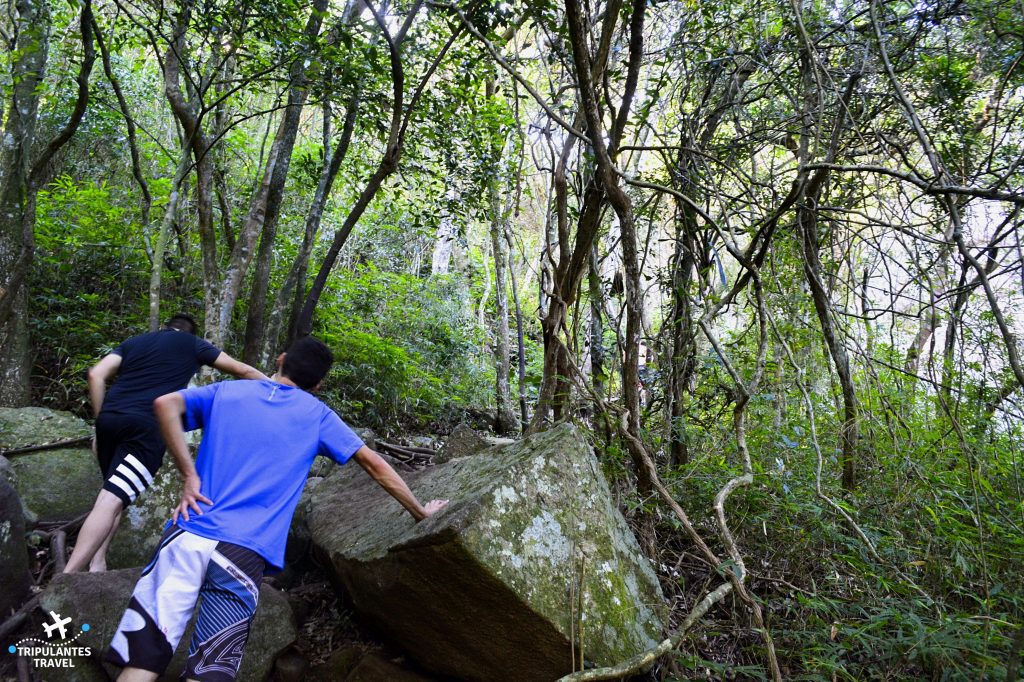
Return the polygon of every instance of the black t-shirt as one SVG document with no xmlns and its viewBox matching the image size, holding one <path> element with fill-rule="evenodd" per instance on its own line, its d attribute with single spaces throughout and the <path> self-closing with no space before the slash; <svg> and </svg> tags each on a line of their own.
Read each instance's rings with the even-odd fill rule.
<svg viewBox="0 0 1024 682">
<path fill-rule="evenodd" d="M 206 340 L 185 332 L 171 329 L 165 329 L 133 337 L 125 341 L 111 352 L 122 357 L 116 381 L 107 393 L 101 411 L 154 419 L 152 405 L 154 400 L 161 395 L 185 388 L 201 365 L 211 365 L 222 352 Z"/>
</svg>

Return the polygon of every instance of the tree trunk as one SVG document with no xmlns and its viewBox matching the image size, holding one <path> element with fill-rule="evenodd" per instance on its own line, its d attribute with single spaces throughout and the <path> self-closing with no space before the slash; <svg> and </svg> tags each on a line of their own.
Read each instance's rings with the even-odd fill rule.
<svg viewBox="0 0 1024 682">
<path fill-rule="evenodd" d="M 517 420 L 513 411 L 509 378 L 510 371 L 509 316 L 506 276 L 508 253 L 504 236 L 504 223 L 497 186 L 493 181 L 490 188 L 490 199 L 491 219 L 490 232 L 494 259 L 495 277 L 495 340 L 494 349 L 496 378 L 495 389 L 497 411 L 496 432 L 500 435 L 507 435 L 518 431 Z M 488 83 L 489 90 L 494 87 L 492 83 Z"/>
<path fill-rule="evenodd" d="M 525 430 L 529 424 L 526 391 L 526 372 L 525 339 L 522 312 L 518 291 L 518 287 L 513 260 L 511 242 L 507 230 L 503 237 L 509 247 L 509 272 L 516 317 L 518 369 L 518 386 L 520 414 L 520 429 Z"/>
<path fill-rule="evenodd" d="M 48 54 L 50 19 L 46 2 L 42 0 L 21 0 L 17 5 L 17 39 L 12 67 L 13 83 L 12 96 L 7 108 L 4 134 L 0 146 L 0 279 L 0 406 L 19 406 L 28 404 L 30 363 L 28 324 L 28 299 L 25 282 L 33 258 L 34 196 L 30 195 L 28 181 L 39 100 L 37 89 L 43 77 Z"/>
<path fill-rule="evenodd" d="M 181 186 L 190 166 L 190 154 L 188 149 L 183 149 L 181 159 L 172 183 L 167 205 L 162 219 L 153 253 L 153 257 L 149 291 L 149 332 L 157 331 L 160 324 L 161 282 L 166 249 L 169 233 L 177 215 L 178 205 L 181 194 Z"/>
<path fill-rule="evenodd" d="M 807 196 L 799 209 L 797 218 L 803 255 L 803 269 L 810 289 L 815 310 L 818 317 L 825 343 L 839 378 L 843 401 L 844 417 L 840 432 L 842 480 L 843 489 L 852 490 L 855 486 L 855 475 L 858 441 L 858 410 L 856 396 L 846 347 L 837 336 L 832 319 L 831 302 L 823 282 L 823 271 L 819 251 L 816 205 L 820 191 L 816 191 L 812 196 Z"/>
<path fill-rule="evenodd" d="M 597 243 L 591 246 L 591 256 L 589 261 L 588 282 L 588 288 L 590 311 L 590 368 L 591 380 L 595 394 L 601 399 L 605 398 L 606 382 L 604 343 L 603 301 L 604 297 L 603 286 L 599 269 Z"/>
<path fill-rule="evenodd" d="M 249 302 L 243 358 L 246 363 L 257 364 L 264 339 L 268 289 L 276 237 L 276 228 L 285 184 L 307 91 L 309 59 L 301 53 L 291 67 L 288 104 L 275 141 L 275 146 L 280 142 L 264 207 L 262 233 Z M 317 40 L 328 3 L 327 0 L 315 0 L 304 31 L 305 40 L 311 45 Z M 225 286 L 223 290 L 222 310 L 227 315 L 234 307 L 241 284 L 240 279 L 237 286 Z"/>
<path fill-rule="evenodd" d="M 11 62 L 11 86 L 5 126 L 0 144 L 0 406 L 22 406 L 29 401 L 30 355 L 28 320 L 28 292 L 25 283 L 34 255 L 34 233 L 37 192 L 48 182 L 53 170 L 50 164 L 57 152 L 71 139 L 84 116 L 89 96 L 88 83 L 95 57 L 93 41 L 93 17 L 90 1 L 83 4 L 79 21 L 83 51 L 83 56 L 77 77 L 78 92 L 71 115 L 65 126 L 43 147 L 34 161 L 30 157 L 34 146 L 41 87 L 48 55 L 50 19 L 47 3 L 34 0 L 19 0 L 16 5 L 18 15 Z"/>
<path fill-rule="evenodd" d="M 297 336 L 306 336 L 312 332 L 314 311 L 326 285 L 327 279 L 336 262 L 338 255 L 358 221 L 386 179 L 397 170 L 409 118 L 415 109 L 419 97 L 434 71 L 454 42 L 459 33 L 455 31 L 438 53 L 424 74 L 415 93 L 408 106 L 404 105 L 405 89 L 405 75 L 400 49 L 409 27 L 422 6 L 422 0 L 415 0 L 402 26 L 396 35 L 392 36 L 382 18 L 374 11 L 374 17 L 388 44 L 393 92 L 391 125 L 384 153 L 375 172 L 371 175 L 342 226 L 335 234 L 331 245 L 306 297 L 296 325 Z"/>
<path fill-rule="evenodd" d="M 654 494 L 654 479 L 646 465 L 647 453 L 641 441 L 639 359 L 642 328 L 643 302 L 640 276 L 639 253 L 632 202 L 628 195 L 620 186 L 613 159 L 636 89 L 643 52 L 643 32 L 646 4 L 645 0 L 634 0 L 630 16 L 627 77 L 615 124 L 606 144 L 598 97 L 586 38 L 588 31 L 581 7 L 577 0 L 566 0 L 567 24 L 572 46 L 572 54 L 582 109 L 585 115 L 594 153 L 596 173 L 619 220 L 625 277 L 625 297 L 626 331 L 623 346 L 624 354 L 622 370 L 623 400 L 626 412 L 624 440 L 636 473 L 638 492 L 642 499 Z M 640 518 L 639 540 L 646 554 L 652 559 L 656 554 L 653 517 L 644 512 Z"/>
</svg>

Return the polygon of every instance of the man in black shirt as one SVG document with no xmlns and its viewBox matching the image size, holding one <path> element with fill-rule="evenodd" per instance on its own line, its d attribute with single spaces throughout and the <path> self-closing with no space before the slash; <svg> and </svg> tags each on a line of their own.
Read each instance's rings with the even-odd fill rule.
<svg viewBox="0 0 1024 682">
<path fill-rule="evenodd" d="M 89 394 L 96 420 L 96 436 L 94 446 L 105 481 L 92 510 L 83 525 L 64 572 L 77 572 L 88 567 L 90 571 L 103 571 L 106 567 L 106 551 L 118 525 L 122 511 L 149 486 L 162 463 L 165 447 L 153 411 L 153 401 L 159 396 L 185 388 L 200 366 L 207 365 L 243 379 L 266 379 L 265 375 L 246 364 L 239 362 L 195 334 L 195 322 L 190 316 L 180 313 L 173 316 L 161 330 L 129 338 L 89 370 Z M 107 393 L 105 384 L 116 376 L 117 380 Z"/>
</svg>

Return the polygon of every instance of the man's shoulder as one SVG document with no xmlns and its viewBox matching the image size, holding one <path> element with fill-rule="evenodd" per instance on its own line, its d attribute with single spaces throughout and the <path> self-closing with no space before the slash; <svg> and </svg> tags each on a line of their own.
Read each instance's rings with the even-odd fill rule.
<svg viewBox="0 0 1024 682">
<path fill-rule="evenodd" d="M 129 337 L 122 342 L 122 345 L 127 344 L 133 344 L 143 342 L 148 339 L 157 337 L 158 332 L 146 332 L 138 334 Z"/>
<path fill-rule="evenodd" d="M 145 348 L 151 345 L 157 341 L 158 332 L 146 332 L 129 337 L 122 342 L 113 350 L 122 356 L 125 351 L 129 351 L 134 348 Z"/>
</svg>

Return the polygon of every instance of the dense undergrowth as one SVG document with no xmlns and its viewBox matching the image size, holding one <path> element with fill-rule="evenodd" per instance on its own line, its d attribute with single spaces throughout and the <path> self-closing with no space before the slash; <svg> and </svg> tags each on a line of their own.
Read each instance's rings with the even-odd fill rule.
<svg viewBox="0 0 1024 682">
<path fill-rule="evenodd" d="M 780 425 L 773 419 L 774 400 L 753 411 L 763 420 L 749 428 L 756 467 L 754 485 L 738 489 L 727 502 L 727 518 L 743 554 L 752 591 L 762 602 L 786 679 L 807 680 L 1008 680 L 1008 666 L 1019 671 L 1024 603 L 1021 563 L 1024 552 L 1020 424 L 992 423 L 963 444 L 948 434 L 963 427 L 928 410 L 928 397 L 902 420 L 932 416 L 913 426 L 914 437 L 892 442 L 880 437 L 865 451 L 859 487 L 850 494 L 839 490 L 835 454 L 827 455 L 822 491 L 850 514 L 873 548 L 815 491 L 817 455 L 809 440 L 807 419 L 791 411 Z M 743 604 L 726 600 L 678 647 L 674 669 L 682 678 L 769 679 L 761 638 L 751 628 Z M 712 547 L 724 556 L 712 510 L 714 497 L 731 477 L 741 475 L 726 423 L 695 433 L 689 464 L 663 468 L 662 477 Z M 724 566 L 709 567 L 694 555 L 675 519 L 652 502 L 626 495 L 627 507 L 652 509 L 658 518 L 659 569 L 677 621 L 687 614 L 689 607 L 721 583 Z M 611 478 L 621 480 L 630 474 L 618 445 L 597 444 Z"/>
</svg>

